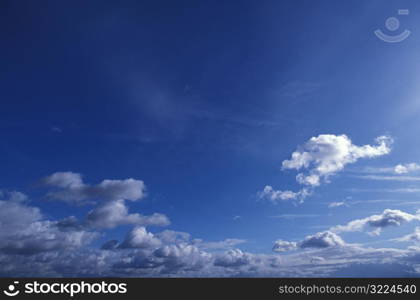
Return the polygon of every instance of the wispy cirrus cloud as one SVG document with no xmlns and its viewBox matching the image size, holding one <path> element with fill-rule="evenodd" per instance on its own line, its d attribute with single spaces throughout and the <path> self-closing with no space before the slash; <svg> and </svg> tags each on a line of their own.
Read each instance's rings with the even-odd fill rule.
<svg viewBox="0 0 420 300">
<path fill-rule="evenodd" d="M 420 177 L 418 176 L 395 176 L 377 175 L 359 175 L 355 176 L 352 176 L 355 178 L 368 180 L 385 181 L 390 181 L 405 182 L 420 181 Z"/>
</svg>

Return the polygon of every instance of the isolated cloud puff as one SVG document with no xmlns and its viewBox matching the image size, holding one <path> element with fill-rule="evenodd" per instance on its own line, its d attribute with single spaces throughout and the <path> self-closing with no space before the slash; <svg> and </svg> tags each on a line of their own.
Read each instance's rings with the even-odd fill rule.
<svg viewBox="0 0 420 300">
<path fill-rule="evenodd" d="M 311 248 L 324 248 L 340 246 L 345 246 L 346 244 L 340 236 L 333 232 L 329 231 L 322 231 L 324 232 L 319 232 L 313 235 L 309 235 L 299 242 L 292 242 L 281 240 L 277 240 L 274 244 L 272 250 L 275 252 L 286 252 L 300 249 Z"/>
<path fill-rule="evenodd" d="M 359 158 L 372 158 L 388 154 L 391 150 L 390 146 L 393 140 L 389 137 L 383 136 L 376 138 L 377 146 L 368 145 L 358 146 L 353 144 L 351 140 L 345 135 L 338 135 L 324 134 L 312 138 L 292 154 L 291 159 L 283 161 L 282 166 L 283 169 L 307 170 L 307 173 L 298 173 L 297 178 L 299 183 L 312 186 L 318 186 L 322 179 L 328 179 L 328 177 L 343 169 L 348 164 L 356 162 Z"/>
<path fill-rule="evenodd" d="M 344 232 L 361 231 L 367 226 L 375 230 L 371 233 L 376 235 L 380 234 L 381 230 L 386 227 L 393 226 L 399 226 L 404 223 L 414 221 L 420 221 L 420 216 L 417 214 L 415 215 L 404 212 L 400 210 L 385 209 L 382 214 L 369 216 L 369 217 L 354 220 L 349 222 L 345 225 L 340 225 L 332 227 L 331 230 L 335 232 Z"/>
<path fill-rule="evenodd" d="M 358 146 L 353 144 L 350 138 L 344 135 L 323 134 L 312 138 L 293 152 L 290 159 L 282 161 L 282 170 L 287 170 L 291 169 L 301 171 L 296 177 L 296 181 L 301 185 L 306 186 L 298 192 L 275 190 L 270 186 L 266 186 L 262 192 L 259 192 L 259 197 L 269 200 L 273 202 L 284 200 L 296 199 L 301 201 L 311 194 L 311 190 L 325 182 L 329 182 L 330 177 L 343 169 L 347 164 L 354 163 L 362 158 L 372 158 L 381 156 L 390 153 L 393 140 L 387 136 L 381 136 L 376 139 L 376 145 L 368 145 Z"/>
<path fill-rule="evenodd" d="M 146 187 L 143 181 L 130 178 L 122 180 L 112 180 L 106 179 L 96 185 L 88 185 L 83 182 L 81 174 L 70 172 L 57 172 L 42 179 L 41 182 L 46 186 L 53 188 L 54 189 L 46 194 L 47 198 L 53 200 L 79 205 L 88 203 L 97 200 L 101 200 L 108 201 L 121 199 L 135 201 L 141 199 L 145 196 Z"/>
<path fill-rule="evenodd" d="M 308 236 L 299 244 L 300 248 L 324 248 L 336 246 L 344 246 L 345 244 L 341 237 L 334 233 L 330 231 L 323 231 L 325 232 L 320 232 L 313 235 Z"/>
<path fill-rule="evenodd" d="M 277 240 L 274 244 L 272 250 L 275 252 L 285 252 L 292 251 L 298 249 L 298 243 L 281 240 Z"/>
<path fill-rule="evenodd" d="M 127 225 L 160 226 L 165 226 L 170 224 L 169 220 L 164 214 L 155 213 L 149 216 L 145 216 L 138 213 L 130 214 L 124 200 L 120 199 L 103 203 L 96 207 L 88 213 L 85 223 L 88 227 L 97 228 L 113 228 L 122 225 Z"/>
<path fill-rule="evenodd" d="M 330 208 L 334 208 L 343 206 L 347 206 L 346 202 L 342 201 L 338 202 L 332 202 L 328 204 L 329 209 Z"/>
<path fill-rule="evenodd" d="M 409 163 L 407 164 L 399 164 L 395 166 L 394 171 L 395 173 L 400 174 L 404 174 L 420 170 L 420 165 L 419 165 L 415 163 Z"/>
<path fill-rule="evenodd" d="M 258 193 L 259 198 L 268 200 L 273 203 L 275 204 L 281 201 L 284 201 L 297 199 L 302 200 L 307 197 L 310 193 L 309 190 L 305 189 L 305 188 L 297 192 L 295 192 L 287 190 L 283 191 L 279 190 L 274 190 L 272 186 L 265 186 L 263 190 L 259 192 Z"/>
</svg>

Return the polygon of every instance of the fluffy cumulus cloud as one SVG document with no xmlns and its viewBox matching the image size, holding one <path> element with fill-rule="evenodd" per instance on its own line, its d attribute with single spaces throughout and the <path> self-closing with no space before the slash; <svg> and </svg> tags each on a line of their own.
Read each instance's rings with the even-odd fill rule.
<svg viewBox="0 0 420 300">
<path fill-rule="evenodd" d="M 334 233 L 329 231 L 323 231 L 325 232 L 320 232 L 313 235 L 308 236 L 299 244 L 300 248 L 324 248 L 338 246 L 344 246 L 345 244 L 341 237 Z"/>
<path fill-rule="evenodd" d="M 119 200 L 109 201 L 102 204 L 96 207 L 88 213 L 85 223 L 88 227 L 97 228 L 113 228 L 122 225 L 132 225 L 165 226 L 170 224 L 169 220 L 164 214 L 155 213 L 149 216 L 145 216 L 138 213 L 130 214 L 124 200 Z"/>
<path fill-rule="evenodd" d="M 291 159 L 283 161 L 282 168 L 285 169 L 306 170 L 307 173 L 298 173 L 299 180 L 305 184 L 314 186 L 319 185 L 322 179 L 328 179 L 328 177 L 343 169 L 347 164 L 356 162 L 359 158 L 371 158 L 381 156 L 387 154 L 391 151 L 390 146 L 392 141 L 389 137 L 381 136 L 376 139 L 377 145 L 366 145 L 360 146 L 354 145 L 350 139 L 345 135 L 338 135 L 324 134 L 312 138 L 299 149 L 292 153 Z"/>
<path fill-rule="evenodd" d="M 340 246 L 345 246 L 347 245 L 340 236 L 333 232 L 329 231 L 322 231 L 324 232 L 319 232 L 313 235 L 309 235 L 299 242 L 292 242 L 281 240 L 277 240 L 274 244 L 272 250 L 275 252 L 285 252 L 308 248 L 324 248 Z"/>
<path fill-rule="evenodd" d="M 291 158 L 282 162 L 282 169 L 287 170 L 291 169 L 301 171 L 296 176 L 296 181 L 301 185 L 306 187 L 297 192 L 275 190 L 270 186 L 266 186 L 263 192 L 259 194 L 261 198 L 265 198 L 271 200 L 281 200 L 298 199 L 303 200 L 309 193 L 307 188 L 313 188 L 318 186 L 324 182 L 328 182 L 330 177 L 343 169 L 347 164 L 354 163 L 362 158 L 372 158 L 381 156 L 390 153 L 391 149 L 392 139 L 386 136 L 381 136 L 376 139 L 376 145 L 366 145 L 358 146 L 353 144 L 350 138 L 345 135 L 323 134 L 312 138 L 292 153 Z"/>
<path fill-rule="evenodd" d="M 281 240 L 277 240 L 274 244 L 272 250 L 275 252 L 286 252 L 298 249 L 298 243 L 294 242 L 287 241 Z"/>
<path fill-rule="evenodd" d="M 130 178 L 122 180 L 112 180 L 106 179 L 96 185 L 90 185 L 83 182 L 81 174 L 70 172 L 57 172 L 44 178 L 41 182 L 45 185 L 53 189 L 54 190 L 48 192 L 46 196 L 49 199 L 79 205 L 89 203 L 96 200 L 100 200 L 109 201 L 121 199 L 135 201 L 141 199 L 145 196 L 145 185 L 143 181 Z"/>
<path fill-rule="evenodd" d="M 249 264 L 252 259 L 252 255 L 245 253 L 238 249 L 232 249 L 220 255 L 216 256 L 214 264 L 217 266 L 228 267 L 236 267 Z"/>
<path fill-rule="evenodd" d="M 394 167 L 394 172 L 398 174 L 406 174 L 411 172 L 418 171 L 420 170 L 420 165 L 415 163 L 409 163 L 407 164 L 399 164 Z"/>
<path fill-rule="evenodd" d="M 275 204 L 279 202 L 280 201 L 284 201 L 297 199 L 302 200 L 308 196 L 310 192 L 306 189 L 303 189 L 297 192 L 295 192 L 287 190 L 283 191 L 279 190 L 274 190 L 272 186 L 265 186 L 263 190 L 258 193 L 259 198 L 268 200 Z"/>
<path fill-rule="evenodd" d="M 123 242 L 120 246 L 120 248 L 154 248 L 159 246 L 162 244 L 161 240 L 155 237 L 152 233 L 148 232 L 147 232 L 145 227 L 134 227 L 127 235 L 127 236 Z"/>
<path fill-rule="evenodd" d="M 420 215 L 407 213 L 400 210 L 385 209 L 382 213 L 378 215 L 374 215 L 364 218 L 351 221 L 344 225 L 340 225 L 332 227 L 331 230 L 335 232 L 344 232 L 361 231 L 367 227 L 373 229 L 372 234 L 376 235 L 380 234 L 381 230 L 386 227 L 393 226 L 399 226 L 404 223 L 414 221 L 420 221 Z"/>
</svg>

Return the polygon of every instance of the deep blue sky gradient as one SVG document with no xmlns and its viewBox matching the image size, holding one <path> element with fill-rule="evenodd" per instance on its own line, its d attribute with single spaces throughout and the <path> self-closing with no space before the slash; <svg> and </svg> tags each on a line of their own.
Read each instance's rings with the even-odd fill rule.
<svg viewBox="0 0 420 300">
<path fill-rule="evenodd" d="M 144 180 L 148 189 L 148 197 L 140 202 L 130 203 L 130 210 L 149 214 L 160 211 L 172 220 L 171 229 L 190 232 L 193 237 L 216 240 L 234 237 L 249 240 L 242 248 L 249 251 L 269 253 L 275 239 L 296 240 L 325 228 L 379 212 L 386 208 L 399 208 L 413 212 L 420 207 L 362 203 L 348 208 L 327 209 L 328 203 L 349 198 L 353 200 L 391 199 L 416 200 L 418 195 L 354 192 L 349 189 L 400 187 L 403 183 L 374 182 L 353 178 L 351 172 L 336 175 L 331 183 L 321 187 L 300 206 L 287 202 L 275 205 L 257 199 L 257 192 L 268 184 L 280 189 L 298 189 L 293 171 L 281 172 L 281 162 L 311 137 L 321 134 L 347 134 L 356 145 L 372 144 L 375 137 L 386 134 L 395 139 L 392 155 L 373 160 L 361 161 L 348 168 L 371 166 L 384 167 L 406 162 L 420 162 L 418 135 L 420 127 L 420 59 L 420 10 L 417 1 L 167 1 L 2 1 L 0 5 L 0 137 L 1 188 L 20 190 L 31 196 L 32 202 L 54 220 L 70 215 L 83 217 L 90 207 L 76 207 L 44 200 L 45 189 L 37 185 L 38 179 L 58 171 L 82 172 L 85 182 L 95 184 L 105 179 L 134 178 Z M 378 40 L 372 30 L 384 27 L 385 18 L 395 14 L 398 8 L 410 8 L 410 16 L 401 17 L 401 26 L 411 29 L 413 35 L 403 43 L 390 45 Z M 121 239 L 128 227 L 123 226 L 110 231 L 96 245 L 111 238 Z M 371 242 L 370 236 L 348 234 L 346 241 Z M 271 218 L 283 214 L 320 215 L 289 219 Z M 413 231 L 414 225 L 388 233 L 390 237 Z"/>
</svg>

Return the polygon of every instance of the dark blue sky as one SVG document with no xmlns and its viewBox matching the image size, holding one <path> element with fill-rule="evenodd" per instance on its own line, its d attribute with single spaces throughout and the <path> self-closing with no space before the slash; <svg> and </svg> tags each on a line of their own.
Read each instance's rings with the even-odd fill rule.
<svg viewBox="0 0 420 300">
<path fill-rule="evenodd" d="M 82 223 L 88 214 L 103 204 L 116 201 L 96 186 L 105 179 L 120 180 L 131 178 L 144 181 L 147 193 L 140 201 L 125 201 L 124 205 L 130 212 L 144 215 L 163 214 L 172 222 L 167 229 L 191 233 L 192 237 L 214 242 L 229 239 L 246 240 L 239 247 L 245 252 L 271 254 L 276 239 L 298 241 L 339 224 L 381 213 L 386 209 L 397 209 L 415 216 L 419 193 L 415 166 L 412 174 L 394 174 L 393 168 L 399 164 L 420 163 L 418 138 L 420 105 L 419 94 L 419 5 L 414 1 L 259 1 L 90 1 L 2 1 L 0 5 L 0 104 L 0 164 L 2 172 L 0 190 L 24 192 L 30 200 L 24 206 L 39 207 L 43 219 L 56 222 L 73 215 Z M 306 175 L 318 176 L 321 182 L 307 186 L 310 193 L 301 204 L 295 199 L 267 201 L 261 192 L 267 185 L 278 191 L 302 191 L 302 184 L 295 176 L 303 170 L 298 168 L 282 168 L 293 152 L 305 151 L 322 154 L 310 162 Z M 64 186 L 45 184 L 45 177 L 57 172 L 83 175 L 83 191 L 64 190 L 71 197 L 105 196 L 95 204 L 71 205 L 45 195 Z M 409 225 L 386 231 L 379 237 L 349 230 L 341 234 L 345 242 L 392 247 L 389 240 L 413 232 L 416 223 L 409 221 Z M 115 239 L 121 242 L 137 222 L 129 221 L 116 226 L 83 229 L 102 233 L 80 251 L 98 249 L 106 240 Z M 399 18 L 401 25 L 395 35 L 407 28 L 412 32 L 407 40 L 392 44 L 379 40 L 372 31 L 379 28 L 386 31 L 385 20 L 392 15 Z M 333 137 L 345 134 L 352 142 L 349 153 L 357 158 L 341 157 L 332 164 L 345 162 L 343 167 L 326 173 L 315 168 L 341 149 Z M 380 147 L 374 138 L 387 135 L 393 142 L 386 154 L 355 154 L 359 146 Z M 309 150 L 308 141 L 323 134 L 330 135 L 326 144 L 333 150 L 323 153 L 323 147 Z M 152 225 L 146 229 L 156 234 L 164 229 Z M 398 9 L 410 9 L 410 15 L 397 15 Z M 396 243 L 392 249 L 403 249 L 407 244 Z M 331 203 L 340 203 L 336 208 L 328 207 Z"/>
</svg>

